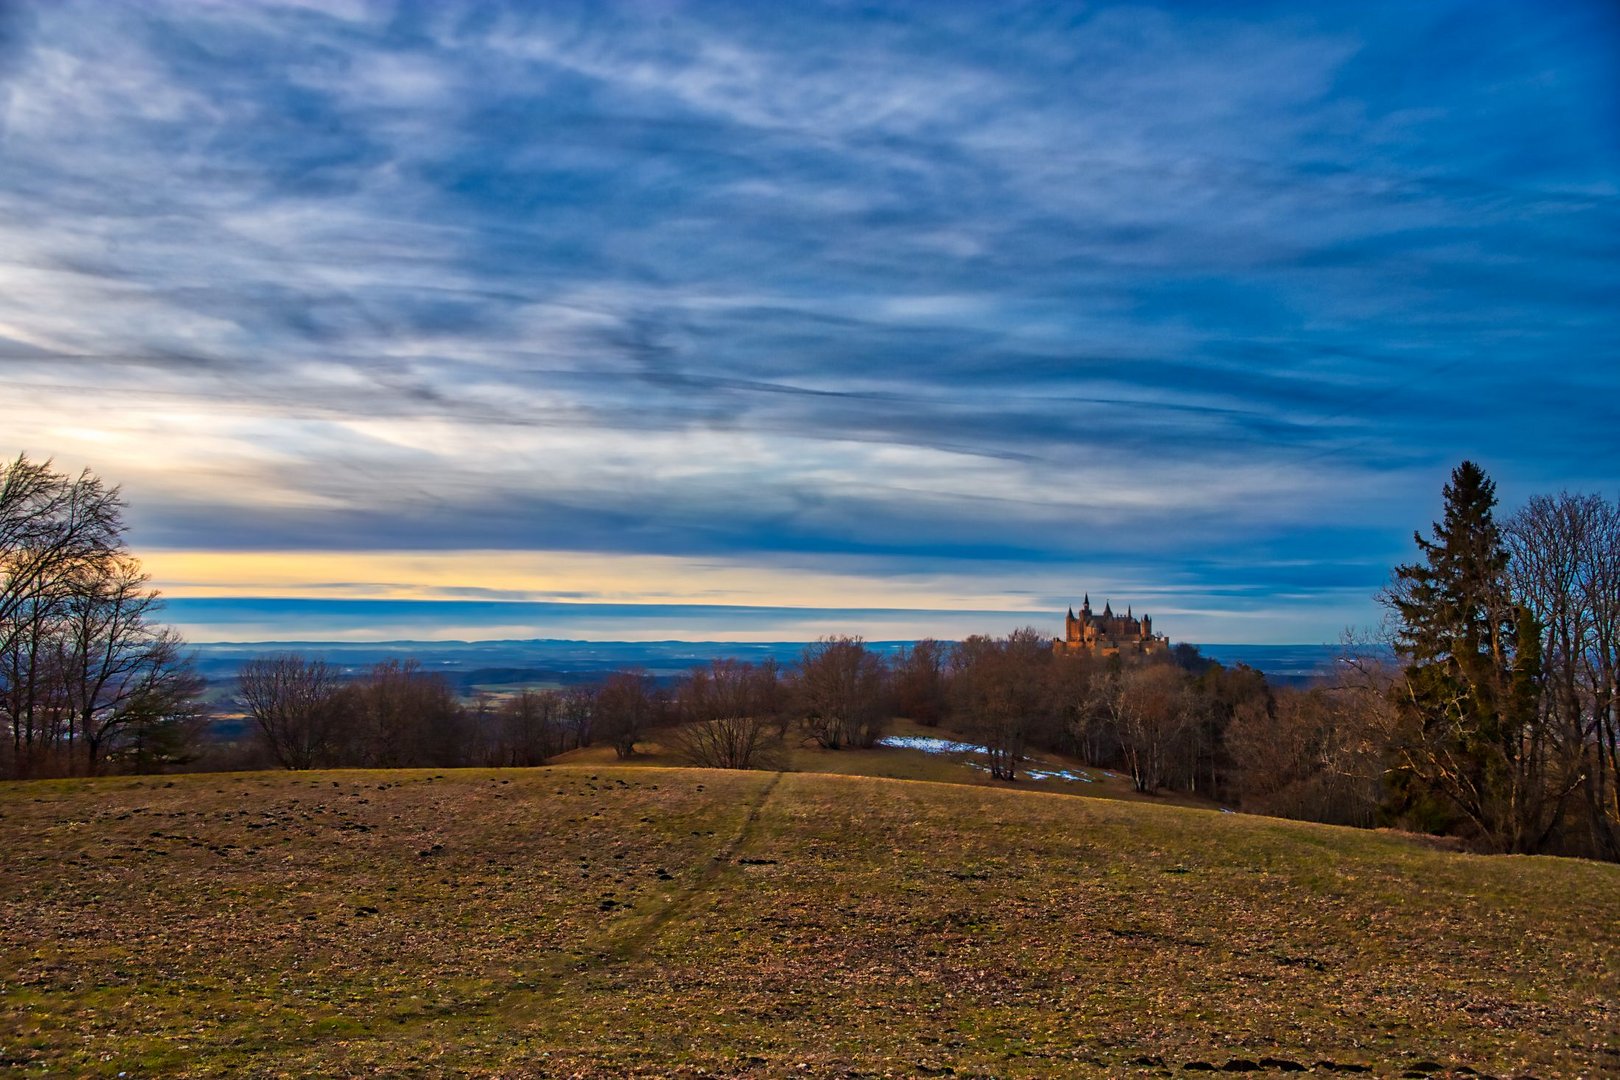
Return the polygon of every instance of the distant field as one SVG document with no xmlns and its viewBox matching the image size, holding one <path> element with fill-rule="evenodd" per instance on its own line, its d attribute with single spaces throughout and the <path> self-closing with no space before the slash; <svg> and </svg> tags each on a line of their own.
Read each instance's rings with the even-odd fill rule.
<svg viewBox="0 0 1620 1080">
<path fill-rule="evenodd" d="M 0 1062 L 22 1075 L 916 1076 L 1189 1075 L 1189 1064 L 1365 1068 L 1384 1076 L 1466 1068 L 1497 1075 L 1596 1076 L 1620 1072 L 1620 867 L 1556 859 L 1459 856 L 1401 837 L 1147 803 L 863 777 L 611 767 L 593 763 L 528 770 L 232 774 L 0 785 Z"/>
</svg>

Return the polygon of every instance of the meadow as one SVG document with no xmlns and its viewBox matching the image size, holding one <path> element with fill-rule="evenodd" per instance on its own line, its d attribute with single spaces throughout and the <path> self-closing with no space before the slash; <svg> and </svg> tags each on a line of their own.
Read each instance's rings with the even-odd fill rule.
<svg viewBox="0 0 1620 1080">
<path fill-rule="evenodd" d="M 0 1065 L 20 1075 L 925 1076 L 1181 1075 L 1208 1070 L 1406 1075 L 1599 1076 L 1620 1070 L 1620 867 L 1567 859 L 1464 855 L 1406 835 L 1313 825 L 1126 798 L 1094 798 L 996 786 L 804 772 L 730 772 L 581 762 L 533 769 L 286 772 L 23 782 L 0 786 Z"/>
</svg>

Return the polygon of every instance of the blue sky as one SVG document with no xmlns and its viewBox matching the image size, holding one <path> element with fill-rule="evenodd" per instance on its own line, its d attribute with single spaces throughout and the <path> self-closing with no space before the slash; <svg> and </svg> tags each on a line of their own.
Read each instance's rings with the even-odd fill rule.
<svg viewBox="0 0 1620 1080">
<path fill-rule="evenodd" d="M 837 627 L 885 638 L 1052 624 L 1083 591 L 1148 609 L 1172 636 L 1198 641 L 1322 641 L 1378 618 L 1372 596 L 1430 519 L 1449 468 L 1472 456 L 1498 480 L 1506 509 L 1532 492 L 1620 487 L 1620 14 L 1603 2 L 1254 5 L 984 4 L 377 4 L 27 2 L 0 8 L 0 449 L 92 468 L 125 487 L 133 542 L 193 638 L 471 636 L 801 637 Z M 611 611 L 638 612 L 620 635 Z"/>
</svg>

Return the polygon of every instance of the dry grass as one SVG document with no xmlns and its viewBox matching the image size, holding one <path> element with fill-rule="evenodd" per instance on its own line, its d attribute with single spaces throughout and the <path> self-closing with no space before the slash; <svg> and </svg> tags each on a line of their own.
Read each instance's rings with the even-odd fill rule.
<svg viewBox="0 0 1620 1080">
<path fill-rule="evenodd" d="M 934 753 L 886 746 L 869 749 L 826 750 L 793 734 L 780 749 L 773 748 L 772 763 L 788 772 L 821 773 L 939 782 L 1190 806 L 1213 807 L 1215 803 L 1195 795 L 1164 793 L 1150 796 L 1137 793 L 1126 776 L 1091 767 L 1062 755 L 1039 750 L 1021 768 L 1020 779 L 1012 784 L 992 779 L 984 765 L 988 758 L 982 753 Z M 655 735 L 639 743 L 634 757 L 620 761 L 610 746 L 597 745 L 569 752 L 554 760 L 557 764 L 611 767 L 682 767 L 690 763 L 660 743 Z M 951 741 L 971 741 L 970 737 L 896 718 L 885 729 L 889 735 L 933 738 Z M 1059 769 L 1084 772 L 1091 782 L 1029 776 L 1030 768 Z"/>
<path fill-rule="evenodd" d="M 1181 1074 L 1194 1061 L 1360 1065 L 1387 1076 L 1430 1066 L 1502 1075 L 1593 1076 L 1620 1071 L 1620 867 L 1551 859 L 1477 857 L 1435 850 L 1400 837 L 1149 804 L 871 778 L 580 766 L 536 770 L 229 775 L 16 784 L 1 787 L 0 1064 L 26 1075 L 946 1075 L 1011 1076 Z"/>
</svg>

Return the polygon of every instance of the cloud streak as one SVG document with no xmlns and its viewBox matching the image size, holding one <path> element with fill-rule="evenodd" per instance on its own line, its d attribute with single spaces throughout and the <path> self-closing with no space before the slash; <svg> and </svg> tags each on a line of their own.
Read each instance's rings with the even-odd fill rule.
<svg viewBox="0 0 1620 1080">
<path fill-rule="evenodd" d="M 16 449 L 87 463 L 127 486 L 138 545 L 189 551 L 524 550 L 726 558 L 779 572 L 840 561 L 876 582 L 945 560 L 982 566 L 982 592 L 1009 596 L 1052 566 L 1072 566 L 1075 585 L 1201 588 L 1244 575 L 1282 608 L 1316 588 L 1325 638 L 1347 610 L 1341 589 L 1374 590 L 1458 457 L 1480 457 L 1511 497 L 1550 487 L 1614 487 L 1620 259 L 1620 79 L 1611 60 L 1620 25 L 1607 5 L 1575 2 L 1534 13 L 1512 5 L 1325 5 L 1304 14 L 1263 5 L 1220 15 L 1126 5 L 820 7 L 369 4 L 13 5 L 0 26 L 0 428 Z M 1265 567 L 1307 556 L 1319 579 L 1276 585 Z"/>
</svg>

